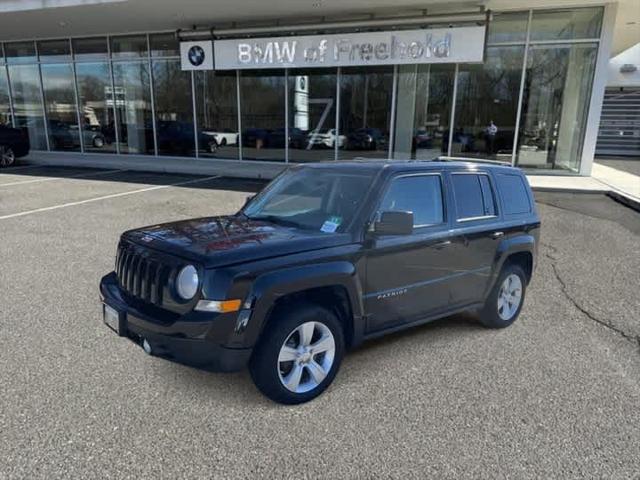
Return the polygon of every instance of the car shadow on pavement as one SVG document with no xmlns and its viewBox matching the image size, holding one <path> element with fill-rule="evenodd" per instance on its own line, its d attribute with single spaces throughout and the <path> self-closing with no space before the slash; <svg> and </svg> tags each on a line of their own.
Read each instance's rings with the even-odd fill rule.
<svg viewBox="0 0 640 480">
<path fill-rule="evenodd" d="M 410 344 L 420 343 L 420 348 L 430 349 L 430 341 L 440 342 L 443 337 L 456 338 L 463 332 L 471 333 L 486 329 L 480 325 L 472 314 L 463 313 L 447 317 L 368 341 L 356 349 L 348 352 L 345 357 L 342 370 L 338 373 L 337 384 L 330 389 L 335 390 L 341 384 L 340 377 L 344 374 L 349 376 L 342 378 L 349 384 L 362 378 L 358 371 L 370 370 L 370 360 L 374 357 L 384 362 L 384 357 L 395 357 L 397 352 Z M 218 373 L 195 369 L 170 362 L 162 361 L 160 375 L 174 379 L 180 391 L 188 391 L 199 397 L 209 397 L 216 404 L 223 405 L 241 402 L 246 406 L 284 408 L 288 406 L 276 404 L 262 395 L 253 384 L 247 369 L 233 373 Z"/>
<path fill-rule="evenodd" d="M 266 180 L 241 178 L 222 177 L 206 179 L 213 176 L 178 174 L 155 172 L 147 172 L 111 169 L 98 169 L 71 167 L 43 166 L 35 166 L 31 169 L 19 167 L 0 170 L 0 179 L 3 174 L 10 175 L 18 175 L 22 177 L 34 177 L 52 179 L 65 179 L 83 181 L 92 181 L 126 183 L 157 186 L 166 185 L 178 188 L 182 187 L 256 193 L 260 191 L 268 183 Z M 179 184 L 183 182 L 190 182 L 183 185 Z M 203 179 L 199 183 L 198 179 Z"/>
</svg>

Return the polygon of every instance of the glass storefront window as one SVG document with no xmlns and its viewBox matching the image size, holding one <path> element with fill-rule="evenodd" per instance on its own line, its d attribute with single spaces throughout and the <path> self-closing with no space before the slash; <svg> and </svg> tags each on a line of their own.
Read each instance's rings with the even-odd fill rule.
<svg viewBox="0 0 640 480">
<path fill-rule="evenodd" d="M 195 75 L 195 90 L 197 121 L 199 132 L 199 156 L 204 157 L 214 157 L 232 159 L 239 159 L 239 144 L 236 71 L 197 71 Z"/>
<path fill-rule="evenodd" d="M 146 35 L 133 35 L 131 36 L 121 36 L 111 37 L 111 54 L 113 58 L 126 58 L 147 57 L 147 39 Z"/>
<path fill-rule="evenodd" d="M 599 39 L 603 13 L 603 7 L 595 7 L 593 8 L 582 8 L 562 10 L 557 10 L 533 11 L 531 30 L 531 41 L 544 40 L 590 39 Z"/>
<path fill-rule="evenodd" d="M 456 156 L 481 157 L 511 162 L 524 53 L 524 47 L 515 46 L 511 47 L 487 47 L 485 63 L 476 65 L 460 65 L 459 70 L 451 155 Z"/>
<path fill-rule="evenodd" d="M 526 39 L 527 24 L 529 15 L 528 10 L 523 12 L 494 13 L 492 19 L 489 23 L 487 35 L 487 44 L 507 42 L 524 42 Z"/>
<path fill-rule="evenodd" d="M 395 130 L 394 153 L 394 158 L 399 159 L 431 159 L 447 153 L 448 147 L 448 136 L 455 71 L 455 65 L 434 65 L 400 66 L 398 72 L 398 85 Z"/>
<path fill-rule="evenodd" d="M 31 63 L 37 61 L 35 46 L 34 42 L 21 42 L 5 43 L 4 46 L 5 50 L 6 62 L 10 64 L 23 63 Z"/>
<path fill-rule="evenodd" d="M 72 43 L 73 47 L 74 58 L 79 61 L 102 60 L 108 58 L 108 50 L 107 39 L 104 37 L 95 37 L 93 38 L 73 39 Z"/>
<path fill-rule="evenodd" d="M 57 40 L 38 42 L 38 54 L 41 62 L 67 62 L 71 60 L 70 47 L 70 43 L 68 39 L 61 40 Z"/>
<path fill-rule="evenodd" d="M 114 93 L 120 148 L 120 152 L 124 154 L 154 154 L 153 120 L 152 115 L 149 71 L 147 63 L 142 62 L 122 63 L 113 63 L 114 87 Z"/>
<path fill-rule="evenodd" d="M 44 116 L 40 88 L 40 81 L 38 65 L 9 65 L 9 75 L 11 83 L 12 91 L 15 120 L 15 126 L 24 130 L 27 134 L 30 141 L 31 150 L 47 150 L 47 144 L 45 134 Z"/>
<path fill-rule="evenodd" d="M 530 46 L 527 67 L 518 145 L 517 166 L 534 168 L 578 170 L 585 128 L 597 52 L 597 44 L 560 45 Z"/>
<path fill-rule="evenodd" d="M 383 158 L 388 157 L 393 79 L 393 69 L 389 67 L 360 67 L 356 68 L 346 68 L 341 71 L 339 132 L 346 137 L 344 147 L 339 150 L 339 159 L 349 159 L 359 157 L 372 157 Z"/>
<path fill-rule="evenodd" d="M 151 56 L 157 57 L 180 56 L 180 43 L 175 34 L 176 33 L 164 33 L 162 34 L 154 34 L 149 37 Z"/>
<path fill-rule="evenodd" d="M 43 64 L 41 68 L 49 139 L 49 146 L 51 150 L 58 151 L 62 150 L 75 151 L 80 151 L 80 137 L 77 116 L 75 94 L 73 84 L 73 72 L 71 64 Z"/>
<path fill-rule="evenodd" d="M 12 123 L 10 108 L 10 104 L 8 83 L 7 78 L 6 71 L 3 66 L 0 70 L 0 125 L 5 125 L 10 126 Z"/>
<path fill-rule="evenodd" d="M 193 114 L 193 105 L 191 93 L 191 72 L 182 72 L 179 60 L 155 60 L 152 65 L 155 96 L 156 132 L 157 149 L 159 155 L 185 156 L 195 156 L 195 144 Z"/>
<path fill-rule="evenodd" d="M 288 81 L 289 121 L 289 161 L 296 162 L 323 161 L 335 159 L 334 147 L 343 148 L 345 143 L 346 137 L 335 130 L 336 108 L 336 69 L 319 69 L 299 70 L 295 69 L 289 71 Z"/>
<path fill-rule="evenodd" d="M 85 151 L 113 153 L 116 149 L 115 140 L 115 131 L 114 108 L 109 65 L 105 62 L 98 63 L 80 63 L 76 65 L 76 72 L 80 107 L 81 127 Z"/>
<path fill-rule="evenodd" d="M 262 70 L 260 71 L 242 71 L 240 78 L 240 89 L 242 134 L 241 136 L 243 159 L 281 161 L 285 161 L 285 149 L 287 142 L 285 124 L 285 76 L 283 70 Z"/>
</svg>

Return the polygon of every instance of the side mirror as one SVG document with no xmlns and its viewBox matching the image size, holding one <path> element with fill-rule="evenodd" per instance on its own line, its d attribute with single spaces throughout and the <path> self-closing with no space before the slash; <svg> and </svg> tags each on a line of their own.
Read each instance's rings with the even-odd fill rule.
<svg viewBox="0 0 640 480">
<path fill-rule="evenodd" d="M 414 220 L 412 212 L 404 211 L 386 211 L 381 213 L 380 220 L 374 223 L 374 232 L 379 235 L 409 235 L 413 233 L 413 224 Z"/>
</svg>

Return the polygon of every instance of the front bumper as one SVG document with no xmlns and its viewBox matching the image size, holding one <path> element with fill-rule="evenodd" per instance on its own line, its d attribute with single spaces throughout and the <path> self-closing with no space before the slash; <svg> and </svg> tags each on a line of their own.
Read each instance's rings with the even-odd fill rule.
<svg viewBox="0 0 640 480">
<path fill-rule="evenodd" d="M 231 314 L 210 314 L 198 313 L 184 316 L 169 321 L 152 317 L 129 304 L 123 296 L 114 273 L 113 272 L 102 278 L 100 285 L 101 300 L 121 314 L 120 330 L 119 335 L 129 339 L 141 347 L 145 339 L 151 347 L 151 354 L 163 358 L 193 367 L 211 371 L 222 371 L 227 372 L 240 370 L 246 366 L 251 355 L 252 348 L 229 348 L 221 341 L 236 322 Z"/>
</svg>

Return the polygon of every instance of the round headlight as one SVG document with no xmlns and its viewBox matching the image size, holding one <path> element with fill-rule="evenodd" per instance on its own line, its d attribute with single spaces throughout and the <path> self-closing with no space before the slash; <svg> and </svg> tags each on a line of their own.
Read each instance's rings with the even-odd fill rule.
<svg viewBox="0 0 640 480">
<path fill-rule="evenodd" d="M 180 271 L 176 279 L 176 289 L 179 296 L 184 300 L 188 300 L 194 297 L 197 292 L 199 281 L 197 269 L 192 265 L 187 265 Z"/>
</svg>

